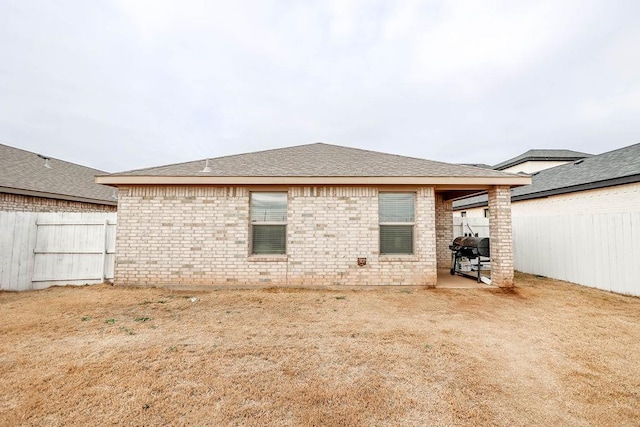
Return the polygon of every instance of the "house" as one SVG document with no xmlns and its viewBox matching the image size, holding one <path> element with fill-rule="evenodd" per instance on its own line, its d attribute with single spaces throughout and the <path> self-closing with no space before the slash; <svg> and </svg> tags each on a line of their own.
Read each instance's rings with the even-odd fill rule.
<svg viewBox="0 0 640 427">
<path fill-rule="evenodd" d="M 561 149 L 532 149 L 520 155 L 500 163 L 494 166 L 490 166 L 483 164 L 466 164 L 474 166 L 494 169 L 512 173 L 527 174 L 532 174 L 539 171 L 582 159 L 592 156 L 591 154 L 571 150 Z M 454 202 L 454 217 L 484 217 L 488 218 L 489 212 L 486 201 L 486 195 L 481 195 L 474 197 L 468 197 L 460 201 Z M 465 209 L 458 209 L 462 205 Z"/>
<path fill-rule="evenodd" d="M 640 228 L 640 143 L 630 146 L 577 160 L 533 173 L 531 185 L 511 189 L 515 267 L 518 270 L 618 292 L 640 295 L 640 284 L 635 277 L 635 268 L 640 258 Z M 486 194 L 456 200 L 453 204 L 454 213 L 466 212 L 467 217 L 477 216 L 477 211 L 491 208 Z"/>
<path fill-rule="evenodd" d="M 119 188 L 115 284 L 181 286 L 216 285 L 324 286 L 329 285 L 436 285 L 438 267 L 449 268 L 452 233 L 451 199 L 483 190 L 488 191 L 493 209 L 492 224 L 493 283 L 510 287 L 513 282 L 509 194 L 511 187 L 530 183 L 530 178 L 501 172 L 320 143 L 312 144 L 163 166 L 99 176 L 95 181 Z"/>
<path fill-rule="evenodd" d="M 6 145 L 0 143 L 0 211 L 61 212 L 92 212 L 96 211 L 107 212 L 114 212 L 117 207 L 117 194 L 113 188 L 95 183 L 95 175 L 106 172 L 34 153 Z"/>
<path fill-rule="evenodd" d="M 530 174 L 541 170 L 557 166 L 581 159 L 586 158 L 591 156 L 591 154 L 579 152 L 571 150 L 559 149 L 532 149 L 520 155 L 493 166 L 493 169 L 506 172 Z"/>
</svg>

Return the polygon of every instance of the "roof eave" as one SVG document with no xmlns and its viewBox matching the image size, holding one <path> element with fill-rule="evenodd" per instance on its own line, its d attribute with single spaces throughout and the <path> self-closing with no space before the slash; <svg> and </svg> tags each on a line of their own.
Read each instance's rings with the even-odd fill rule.
<svg viewBox="0 0 640 427">
<path fill-rule="evenodd" d="M 512 196 L 512 201 L 518 201 L 542 198 L 551 196 L 572 193 L 582 191 L 592 190 L 620 185 L 629 184 L 640 182 L 640 174 L 593 182 L 570 186 L 551 189 L 543 191 L 522 194 Z"/>
<path fill-rule="evenodd" d="M 531 177 L 514 175 L 495 177 L 466 177 L 462 176 L 446 177 L 420 176 L 350 176 L 346 177 L 336 176 L 319 177 L 315 176 L 241 176 L 237 177 L 231 176 L 155 176 L 108 175 L 96 177 L 96 183 L 114 186 L 139 185 L 285 185 L 457 185 L 471 185 L 475 186 L 482 185 L 505 185 L 516 187 L 531 184 Z"/>
<path fill-rule="evenodd" d="M 117 206 L 117 200 L 112 200 L 96 199 L 81 197 L 60 194 L 36 191 L 16 188 L 4 187 L 0 187 L 0 193 L 12 194 L 26 196 L 45 198 L 68 201 L 79 202 L 102 205 Z"/>
</svg>

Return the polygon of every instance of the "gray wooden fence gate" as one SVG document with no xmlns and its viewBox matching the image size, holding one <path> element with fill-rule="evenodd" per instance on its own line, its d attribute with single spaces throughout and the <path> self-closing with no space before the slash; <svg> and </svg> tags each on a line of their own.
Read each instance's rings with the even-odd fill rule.
<svg viewBox="0 0 640 427">
<path fill-rule="evenodd" d="M 46 288 L 55 285 L 78 285 L 99 283 L 114 278 L 116 213 L 89 212 L 85 213 L 70 213 L 0 212 L 0 290 L 8 290 L 17 291 Z"/>
</svg>

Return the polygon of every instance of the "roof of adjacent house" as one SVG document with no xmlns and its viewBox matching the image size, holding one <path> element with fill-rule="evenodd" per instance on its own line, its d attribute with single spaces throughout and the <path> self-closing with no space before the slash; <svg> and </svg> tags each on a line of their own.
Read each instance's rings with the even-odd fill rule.
<svg viewBox="0 0 640 427">
<path fill-rule="evenodd" d="M 321 178 L 331 182 L 346 182 L 345 178 L 360 178 L 356 181 L 368 182 L 365 178 L 405 178 L 412 177 L 486 179 L 497 181 L 505 180 L 516 185 L 527 184 L 527 179 L 513 174 L 474 167 L 447 163 L 321 143 L 297 146 L 188 162 L 122 172 L 100 177 L 96 181 L 109 184 L 140 183 L 239 183 L 238 177 L 246 178 L 241 183 L 264 183 L 266 178 L 271 178 L 270 183 L 296 182 L 301 183 L 316 181 Z M 207 172 L 202 172 L 207 164 L 211 170 Z"/>
<path fill-rule="evenodd" d="M 106 172 L 27 151 L 0 143 L 0 192 L 73 201 L 112 205 L 116 205 L 113 188 L 95 183 L 95 176 Z M 45 164 L 51 166 L 46 168 Z"/>
<path fill-rule="evenodd" d="M 534 173 L 532 177 L 532 184 L 512 189 L 512 201 L 524 200 L 599 188 L 629 183 L 640 182 L 640 143 L 633 145 L 547 169 Z M 454 202 L 454 209 L 458 210 L 487 205 L 487 194 L 461 199 Z"/>
<path fill-rule="evenodd" d="M 492 169 L 494 168 L 490 165 L 482 163 L 462 163 L 460 164 L 466 166 L 470 166 L 488 169 Z"/>
<path fill-rule="evenodd" d="M 493 166 L 493 169 L 497 170 L 501 170 L 530 161 L 569 161 L 576 160 L 592 156 L 591 154 L 571 150 L 561 149 L 532 149 L 520 155 Z"/>
</svg>

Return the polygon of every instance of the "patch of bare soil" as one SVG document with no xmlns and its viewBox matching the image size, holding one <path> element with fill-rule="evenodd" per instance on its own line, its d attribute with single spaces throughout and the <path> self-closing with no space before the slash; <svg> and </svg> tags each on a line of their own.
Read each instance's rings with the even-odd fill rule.
<svg viewBox="0 0 640 427">
<path fill-rule="evenodd" d="M 433 425 L 640 425 L 640 300 L 527 275 L 518 275 L 516 291 L 470 289 L 458 290 L 387 288 L 373 291 L 263 290 L 220 290 L 203 293 L 186 293 L 160 289 L 122 288 L 107 286 L 53 288 L 38 292 L 0 293 L 0 425 L 274 425 L 278 426 Z"/>
</svg>

